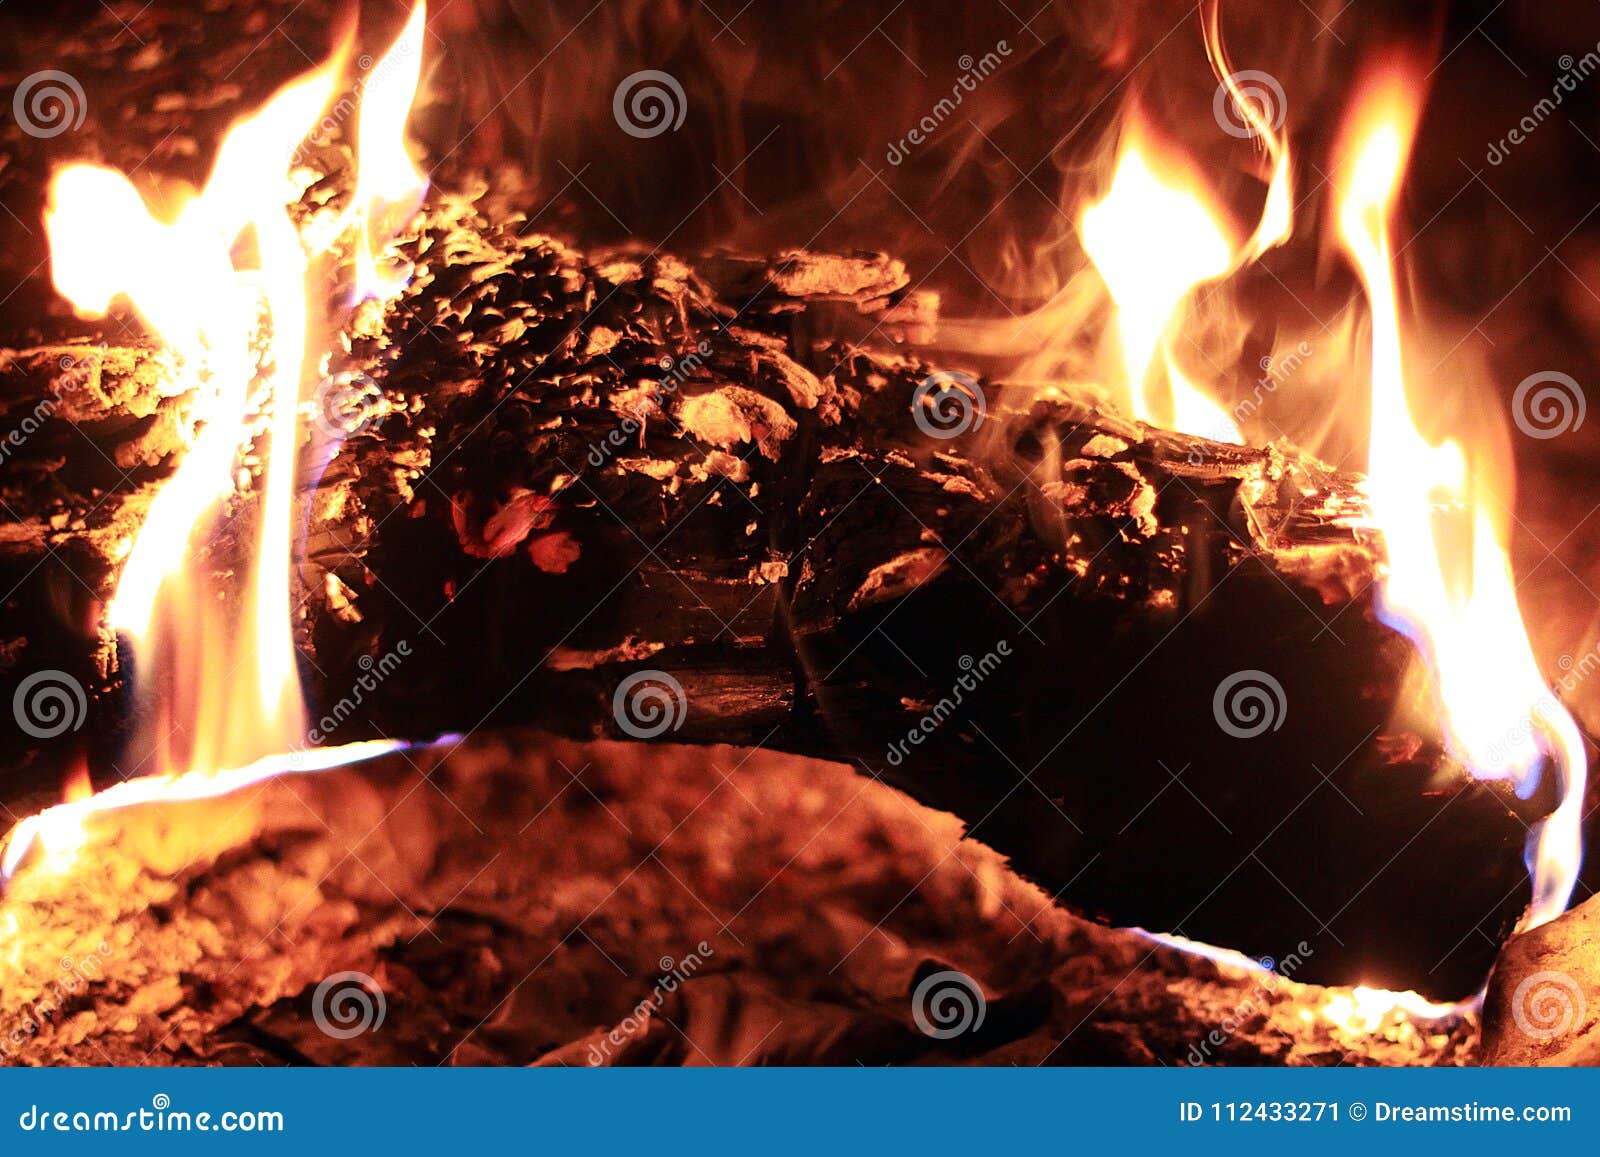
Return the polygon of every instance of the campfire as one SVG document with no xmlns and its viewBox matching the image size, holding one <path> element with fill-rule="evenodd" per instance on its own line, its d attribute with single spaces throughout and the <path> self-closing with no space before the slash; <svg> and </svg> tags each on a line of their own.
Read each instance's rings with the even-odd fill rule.
<svg viewBox="0 0 1600 1157">
<path fill-rule="evenodd" d="M 1574 714 L 1572 669 L 1519 580 L 1514 452 L 1493 382 L 1441 377 L 1442 329 L 1415 274 L 1408 190 L 1443 55 L 1437 31 L 1348 50 L 1348 83 L 1318 87 L 1319 117 L 1295 117 L 1296 87 L 1241 53 L 1226 0 L 1175 10 L 1189 71 L 1165 90 L 1135 62 L 1162 46 L 1131 17 L 1083 54 L 1117 82 L 1048 155 L 1067 158 L 1045 238 L 995 274 L 911 252 L 819 243 L 834 221 L 775 211 L 758 236 L 641 231 L 569 167 L 564 188 L 524 158 L 499 104 L 478 114 L 472 73 L 510 15 L 477 0 L 348 20 L 240 0 L 188 37 L 178 16 L 114 11 L 51 45 L 63 67 L 17 78 L 6 188 L 28 178 L 43 230 L 2 368 L 8 608 L 3 667 L 16 724 L 0 782 L 0 1057 L 17 1064 L 1561 1063 L 1594 1058 L 1583 860 L 1591 743 Z M 1005 91 L 1072 45 L 1025 25 L 964 60 L 956 86 L 864 178 L 937 236 L 901 189 L 956 187 L 972 170 L 937 153 L 965 118 L 972 148 L 1002 156 L 1026 104 Z M 682 62 L 572 89 L 573 118 L 626 151 L 668 146 L 702 92 Z M 1582 389 L 1546 373 L 1509 394 L 1517 428 L 1582 427 Z M 572 137 L 566 109 L 541 106 L 547 146 Z M 320 59 L 283 58 L 275 33 L 297 46 L 318 27 Z M 591 71 L 617 62 L 586 16 Z M 959 265 L 1003 311 L 963 301 Z M 707 75 L 731 85 L 733 47 Z M 1175 92 L 1212 94 L 1175 116 Z"/>
</svg>

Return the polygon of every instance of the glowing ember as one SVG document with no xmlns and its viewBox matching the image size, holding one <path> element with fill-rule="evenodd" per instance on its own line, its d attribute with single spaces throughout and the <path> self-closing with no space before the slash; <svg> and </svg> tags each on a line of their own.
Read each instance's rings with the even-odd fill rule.
<svg viewBox="0 0 1600 1157">
<path fill-rule="evenodd" d="M 1454 753 L 1479 778 L 1509 780 L 1524 799 L 1531 795 L 1547 770 L 1557 777 L 1559 807 L 1530 837 L 1529 857 L 1535 892 L 1526 924 L 1535 926 L 1562 912 L 1570 896 L 1581 856 L 1580 818 L 1586 764 L 1578 729 L 1544 684 L 1524 630 L 1505 547 L 1504 520 L 1480 470 L 1456 441 L 1432 444 L 1418 431 L 1410 408 L 1389 221 L 1419 109 L 1418 87 L 1403 68 L 1385 73 L 1351 119 L 1339 193 L 1339 234 L 1360 273 L 1370 303 L 1372 423 L 1370 436 L 1369 491 L 1373 515 L 1383 534 L 1388 561 L 1380 603 L 1384 620 L 1410 637 L 1431 668 L 1446 736 Z"/>
</svg>

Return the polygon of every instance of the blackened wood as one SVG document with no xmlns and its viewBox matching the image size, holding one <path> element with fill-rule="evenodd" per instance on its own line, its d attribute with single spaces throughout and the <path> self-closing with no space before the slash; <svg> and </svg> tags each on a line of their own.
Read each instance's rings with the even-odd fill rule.
<svg viewBox="0 0 1600 1157">
<path fill-rule="evenodd" d="M 379 732 L 417 736 L 528 720 L 574 734 L 620 734 L 613 695 L 630 673 L 662 671 L 682 686 L 686 709 L 663 739 L 759 744 L 847 759 L 958 815 L 1052 892 L 1094 915 L 1270 955 L 1287 936 L 1315 943 L 1314 979 L 1357 981 L 1456 997 L 1474 991 L 1526 900 L 1521 844 L 1539 809 L 1469 777 L 1429 737 L 1393 723 L 1412 652 L 1372 616 L 1373 536 L 1364 528 L 1356 483 L 1287 448 L 1244 450 L 1153 430 L 1121 419 L 1088 390 L 957 384 L 987 415 L 955 438 L 930 435 L 914 416 L 931 365 L 885 348 L 885 335 L 929 326 L 931 307 L 892 260 L 793 254 L 768 262 L 720 256 L 698 267 L 661 253 L 587 252 L 486 220 L 461 198 L 440 200 L 404 247 L 417 275 L 389 313 L 353 318 L 336 371 L 381 382 L 382 400 L 340 445 L 308 445 L 304 648 L 319 741 Z M 1225 679 L 1256 670 L 1283 689 L 1280 726 L 1244 740 L 1220 727 L 1212 700 Z M 126 502 L 63 501 L 68 518 L 55 540 L 106 543 L 149 486 Z M 112 748 L 124 724 L 110 703 L 91 732 Z M 11 545 L 18 569 L 36 561 L 43 535 Z M 947 702 L 974 665 L 984 676 L 955 709 Z"/>
</svg>

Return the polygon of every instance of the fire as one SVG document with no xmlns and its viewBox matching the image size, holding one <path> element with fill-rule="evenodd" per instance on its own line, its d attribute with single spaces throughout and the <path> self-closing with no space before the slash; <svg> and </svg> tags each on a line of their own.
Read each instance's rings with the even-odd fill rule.
<svg viewBox="0 0 1600 1157">
<path fill-rule="evenodd" d="M 1270 115 L 1238 82 L 1221 36 L 1219 4 L 1201 4 L 1202 33 L 1207 56 L 1226 96 L 1268 161 L 1267 187 L 1259 221 L 1247 241 L 1237 244 L 1222 223 L 1225 215 L 1213 207 L 1186 159 L 1159 148 L 1136 103 L 1129 110 L 1112 179 L 1104 198 L 1084 209 L 1078 224 L 1082 245 L 1114 302 L 1113 321 L 1126 400 L 1133 415 L 1141 421 L 1239 445 L 1245 441 L 1233 417 L 1180 370 L 1171 344 L 1187 319 L 1183 302 L 1199 285 L 1220 280 L 1288 239 L 1293 229 L 1292 176 L 1287 140 Z M 1167 389 L 1152 376 L 1160 363 Z"/>
<path fill-rule="evenodd" d="M 399 741 L 377 740 L 296 753 L 291 757 L 273 755 L 237 769 L 191 771 L 180 775 L 162 774 L 130 779 L 94 795 L 48 808 L 21 821 L 9 836 L 0 855 L 0 881 L 10 879 L 29 855 L 36 856 L 40 870 L 56 872 L 70 865 L 89 838 L 92 817 L 105 812 L 155 801 L 189 801 L 219 797 L 288 771 L 313 772 L 368 759 L 403 746 Z"/>
<path fill-rule="evenodd" d="M 347 52 L 342 45 L 327 63 L 292 82 L 227 132 L 204 188 L 165 218 L 155 214 L 125 175 L 107 168 L 76 163 L 59 170 L 52 183 L 46 219 L 55 288 L 85 316 L 102 316 L 117 299 L 126 299 L 169 352 L 182 384 L 192 389 L 194 436 L 179 467 L 154 498 L 129 553 L 109 614 L 109 627 L 131 638 L 146 704 L 133 761 L 158 773 L 30 817 L 11 834 L 0 871 L 7 876 L 36 842 L 51 859 L 76 852 L 88 813 L 155 798 L 191 798 L 224 792 L 274 772 L 308 766 L 307 756 L 276 757 L 304 744 L 303 708 L 293 640 L 291 576 L 300 398 L 320 359 L 318 338 L 330 329 L 319 287 L 328 283 L 325 249 L 352 230 L 358 283 L 365 295 L 392 296 L 405 284 L 379 277 L 377 255 L 395 211 L 414 212 L 426 183 L 406 151 L 405 125 L 418 83 L 426 7 L 420 3 L 360 94 L 358 187 L 333 236 L 312 243 L 290 216 L 308 178 L 293 168 L 297 151 L 336 92 Z M 196 539 L 219 532 L 223 504 L 248 477 L 237 459 L 253 447 L 263 459 L 258 521 L 242 593 L 220 589 L 197 565 Z M 309 763 L 325 767 L 370 753 L 359 744 L 352 753 L 315 753 Z"/>
<path fill-rule="evenodd" d="M 1137 419 L 1237 443 L 1243 440 L 1227 415 L 1178 373 L 1169 348 L 1162 362 L 1171 396 L 1158 401 L 1148 377 L 1170 330 L 1179 319 L 1179 305 L 1197 285 L 1224 276 L 1234 264 L 1234 246 L 1179 166 L 1163 162 L 1134 117 L 1130 123 L 1110 187 L 1104 199 L 1085 210 L 1079 222 L 1083 245 L 1116 305 L 1113 320 L 1131 411 Z"/>
<path fill-rule="evenodd" d="M 1395 284 L 1390 219 L 1420 109 L 1419 88 L 1405 68 L 1393 67 L 1372 86 L 1348 124 L 1338 192 L 1338 231 L 1364 285 L 1371 312 L 1371 422 L 1368 475 L 1371 510 L 1384 539 L 1388 561 L 1379 605 L 1384 620 L 1410 637 L 1430 667 L 1446 736 L 1455 755 L 1479 778 L 1509 780 L 1524 799 L 1533 793 L 1547 770 L 1557 778 L 1560 806 L 1530 835 L 1529 858 L 1535 894 L 1525 925 L 1538 925 L 1563 911 L 1570 896 L 1581 856 L 1580 819 L 1586 764 L 1578 727 L 1551 694 L 1538 669 L 1516 600 L 1504 525 L 1478 459 L 1453 440 L 1432 444 L 1418 431 L 1408 400 L 1407 364 Z"/>
<path fill-rule="evenodd" d="M 1221 31 L 1221 0 L 1212 0 L 1208 5 L 1202 0 L 1201 11 L 1203 40 L 1208 59 L 1223 91 L 1232 102 L 1231 107 L 1248 128 L 1250 138 L 1260 143 L 1270 164 L 1269 181 L 1260 221 L 1245 249 L 1247 259 L 1256 259 L 1268 250 L 1288 240 L 1293 230 L 1292 174 L 1287 143 L 1272 115 L 1276 111 L 1281 121 L 1282 109 L 1265 108 L 1241 84 L 1227 52 Z"/>
<path fill-rule="evenodd" d="M 391 50 L 376 64 L 362 94 L 358 132 L 359 154 L 358 183 L 350 206 L 355 218 L 356 284 L 358 298 L 390 298 L 404 288 L 405 280 L 380 272 L 378 252 L 390 234 L 381 227 L 396 216 L 409 217 L 419 205 L 427 183 L 406 149 L 405 123 L 419 83 L 426 16 L 426 0 L 421 0 Z"/>
</svg>

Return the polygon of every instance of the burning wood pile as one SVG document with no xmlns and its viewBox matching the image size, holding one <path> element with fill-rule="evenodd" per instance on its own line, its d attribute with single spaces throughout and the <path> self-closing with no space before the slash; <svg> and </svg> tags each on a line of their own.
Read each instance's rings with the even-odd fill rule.
<svg viewBox="0 0 1600 1157">
<path fill-rule="evenodd" d="M 1254 447 L 1183 370 L 1175 343 L 1195 288 L 1253 263 L 1294 231 L 1288 139 L 1233 80 L 1212 8 L 1204 32 L 1226 94 L 1262 143 L 1262 212 L 1243 242 L 1229 236 L 1136 108 L 1081 233 L 1107 307 L 1103 374 L 1051 379 L 979 372 L 952 350 L 939 296 L 893 255 L 789 248 L 768 255 L 583 244 L 531 228 L 516 195 L 491 183 L 428 186 L 405 137 L 428 43 L 421 4 L 348 96 L 351 42 L 233 124 L 193 199 L 161 205 L 115 166 L 58 166 L 44 216 L 54 290 L 84 318 L 14 344 L 0 373 L 6 425 L 42 414 L 4 462 L 7 687 L 20 726 L 4 749 L 13 826 L 0 859 L 0 1049 L 14 1063 L 1459 1063 L 1586 1059 L 1587 907 L 1562 919 L 1578 873 L 1587 749 L 1525 639 L 1492 488 L 1471 447 L 1424 438 L 1412 417 L 1390 224 L 1419 105 L 1412 64 L 1383 69 L 1347 120 L 1336 225 L 1369 307 L 1369 471 L 1339 470 L 1283 440 Z M 1032 319 L 1049 326 L 1071 311 L 1058 299 Z M 1483 1034 L 1475 998 L 1493 969 Z"/>
</svg>

